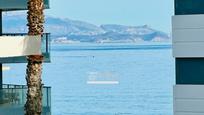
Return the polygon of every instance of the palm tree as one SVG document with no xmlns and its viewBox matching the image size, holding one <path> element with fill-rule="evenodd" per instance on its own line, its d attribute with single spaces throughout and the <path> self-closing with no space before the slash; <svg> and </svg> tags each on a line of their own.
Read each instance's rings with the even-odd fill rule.
<svg viewBox="0 0 204 115">
<path fill-rule="evenodd" d="M 27 57 L 28 64 L 27 65 L 26 75 L 27 87 L 28 87 L 27 94 L 27 100 L 25 106 L 25 115 L 41 115 L 42 111 L 42 88 L 43 88 L 41 76 L 42 72 L 42 66 L 43 56 L 41 55 L 33 55 Z M 44 21 L 44 12 L 43 14 L 44 5 L 43 0 L 28 0 L 28 10 L 27 14 L 28 14 L 27 18 L 28 22 L 27 27 L 28 25 L 28 35 L 34 36 L 37 35 L 43 35 L 44 25 L 43 27 Z"/>
</svg>

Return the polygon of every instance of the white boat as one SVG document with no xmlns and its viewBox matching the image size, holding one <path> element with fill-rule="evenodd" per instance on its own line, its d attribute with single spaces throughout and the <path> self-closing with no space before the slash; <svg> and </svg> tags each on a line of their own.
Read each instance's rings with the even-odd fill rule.
<svg viewBox="0 0 204 115">
<path fill-rule="evenodd" d="M 9 66 L 3 66 L 2 70 L 3 68 L 3 71 L 7 71 L 11 69 L 10 68 Z"/>
<path fill-rule="evenodd" d="M 115 85 L 119 84 L 119 81 L 117 79 L 118 76 L 116 74 L 109 72 L 89 72 L 91 73 L 87 73 L 89 74 L 88 79 L 86 83 L 88 84 L 99 85 Z"/>
</svg>

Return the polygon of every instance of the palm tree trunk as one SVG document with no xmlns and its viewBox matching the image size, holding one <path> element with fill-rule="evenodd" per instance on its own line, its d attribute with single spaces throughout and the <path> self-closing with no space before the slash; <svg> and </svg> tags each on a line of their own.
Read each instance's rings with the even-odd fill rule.
<svg viewBox="0 0 204 115">
<path fill-rule="evenodd" d="M 43 56 L 41 55 L 31 55 L 33 56 L 28 56 L 27 60 L 28 60 L 27 68 L 26 73 L 26 78 L 28 90 L 27 91 L 27 100 L 25 106 L 25 115 L 41 115 L 42 113 L 42 87 L 43 89 L 41 76 L 42 72 L 42 66 Z M 27 14 L 28 14 L 27 18 L 28 22 L 27 27 L 28 25 L 28 35 L 43 35 L 44 25 L 43 27 L 44 20 L 44 16 L 43 11 L 44 7 L 43 0 L 28 0 L 28 10 Z"/>
</svg>

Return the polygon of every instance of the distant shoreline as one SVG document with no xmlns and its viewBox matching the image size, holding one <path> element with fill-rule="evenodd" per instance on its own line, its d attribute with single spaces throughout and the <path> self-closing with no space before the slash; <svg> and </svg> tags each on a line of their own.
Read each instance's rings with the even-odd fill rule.
<svg viewBox="0 0 204 115">
<path fill-rule="evenodd" d="M 117 41 L 107 42 L 87 42 L 73 41 L 69 42 L 71 41 L 65 41 L 57 42 L 53 41 L 50 43 L 55 44 L 154 44 L 152 43 L 158 44 L 163 43 L 168 44 L 172 44 L 171 41 L 147 41 L 133 42 L 121 42 Z"/>
</svg>

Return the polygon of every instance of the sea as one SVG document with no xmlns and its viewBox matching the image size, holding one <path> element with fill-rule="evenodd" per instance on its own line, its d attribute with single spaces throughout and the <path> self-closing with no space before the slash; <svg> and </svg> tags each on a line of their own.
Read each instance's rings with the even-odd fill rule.
<svg viewBox="0 0 204 115">
<path fill-rule="evenodd" d="M 173 87 L 175 80 L 175 64 L 170 43 L 163 43 L 147 42 L 145 43 L 87 43 L 65 44 L 51 44 L 51 63 L 45 63 L 43 66 L 43 83 L 48 86 L 52 87 L 51 96 L 52 94 L 52 115 L 173 115 Z M 25 77 L 26 64 L 7 64 L 10 68 L 10 70 L 3 73 L 4 77 L 3 82 L 7 84 L 26 84 Z"/>
</svg>

